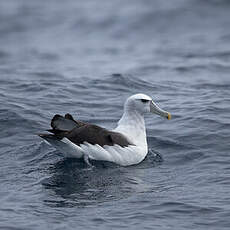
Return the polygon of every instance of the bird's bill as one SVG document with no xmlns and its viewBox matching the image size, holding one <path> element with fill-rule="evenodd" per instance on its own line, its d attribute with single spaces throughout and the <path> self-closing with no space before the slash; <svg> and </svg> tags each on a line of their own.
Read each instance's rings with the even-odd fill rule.
<svg viewBox="0 0 230 230">
<path fill-rule="evenodd" d="M 152 101 L 151 100 L 150 107 L 150 112 L 161 116 L 167 118 L 169 121 L 171 118 L 171 114 L 168 112 L 161 109 Z"/>
</svg>

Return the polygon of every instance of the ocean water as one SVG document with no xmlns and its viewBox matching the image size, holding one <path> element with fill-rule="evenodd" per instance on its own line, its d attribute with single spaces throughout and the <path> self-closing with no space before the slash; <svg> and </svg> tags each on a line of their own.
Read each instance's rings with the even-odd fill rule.
<svg viewBox="0 0 230 230">
<path fill-rule="evenodd" d="M 0 0 L 0 126 L 1 130 L 0 147 L 0 229 L 34 230 L 49 229 L 177 229 L 230 229 L 230 223 L 230 97 L 230 4 L 228 0 L 177 0 L 171 1 L 151 0 L 81 1 L 69 0 L 65 1 L 49 0 L 44 1 L 28 0 Z M 113 129 L 121 116 L 125 99 L 132 94 L 140 92 L 150 95 L 159 106 L 172 113 L 172 120 L 168 121 L 157 116 L 146 115 L 146 125 L 148 138 L 149 152 L 146 158 L 141 164 L 129 167 L 123 167 L 103 162 L 94 163 L 95 167 L 89 170 L 83 162 L 73 159 L 66 159 L 57 151 L 47 145 L 36 135 L 49 127 L 50 120 L 54 114 L 72 113 L 75 118 Z"/>
</svg>

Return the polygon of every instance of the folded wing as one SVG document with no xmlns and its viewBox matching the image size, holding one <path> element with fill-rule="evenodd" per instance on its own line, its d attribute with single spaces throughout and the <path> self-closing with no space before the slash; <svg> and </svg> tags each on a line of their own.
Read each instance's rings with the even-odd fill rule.
<svg viewBox="0 0 230 230">
<path fill-rule="evenodd" d="M 48 130 L 50 132 L 54 134 L 40 134 L 39 136 L 47 140 L 48 141 L 52 139 L 61 140 L 62 138 L 66 138 L 78 146 L 82 144 L 87 143 L 95 145 L 97 144 L 102 147 L 106 145 L 112 146 L 117 144 L 122 147 L 126 147 L 133 144 L 123 135 L 121 133 L 110 131 L 106 129 L 99 126 L 72 119 L 74 118 L 70 114 L 66 114 L 64 117 L 57 114 L 52 118 L 51 125 L 52 129 Z"/>
</svg>

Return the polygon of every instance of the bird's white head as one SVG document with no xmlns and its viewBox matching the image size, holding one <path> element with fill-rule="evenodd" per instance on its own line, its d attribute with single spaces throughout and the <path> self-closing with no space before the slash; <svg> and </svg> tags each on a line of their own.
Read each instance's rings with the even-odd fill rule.
<svg viewBox="0 0 230 230">
<path fill-rule="evenodd" d="M 159 115 L 168 119 L 171 119 L 171 114 L 161 109 L 153 102 L 152 98 L 144 94 L 136 94 L 131 96 L 126 100 L 125 105 L 125 110 L 128 111 L 135 111 L 142 115 L 150 112 Z"/>
</svg>

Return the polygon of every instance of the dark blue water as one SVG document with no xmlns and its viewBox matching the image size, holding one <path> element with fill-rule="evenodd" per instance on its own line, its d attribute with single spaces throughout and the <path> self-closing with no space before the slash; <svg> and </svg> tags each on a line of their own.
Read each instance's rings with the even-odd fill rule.
<svg viewBox="0 0 230 230">
<path fill-rule="evenodd" d="M 230 131 L 230 5 L 228 0 L 184 0 L 164 1 L 158 0 L 74 1 L 1 0 L 0 5 L 0 125 L 1 132 L 0 147 L 0 229 L 115 229 L 229 229 L 230 225 Z M 72 159 L 66 159 L 57 151 L 43 143 L 36 134 L 48 128 L 49 122 L 55 113 L 72 113 L 76 118 L 113 129 L 122 114 L 123 103 L 128 96 L 139 92 L 148 94 L 164 109 L 172 113 L 172 120 L 168 121 L 156 116 L 146 115 L 146 124 L 148 137 L 149 153 L 145 161 L 138 165 L 130 167 L 122 167 L 102 162 L 96 163 L 93 169 L 87 168 L 83 162 Z"/>
</svg>

